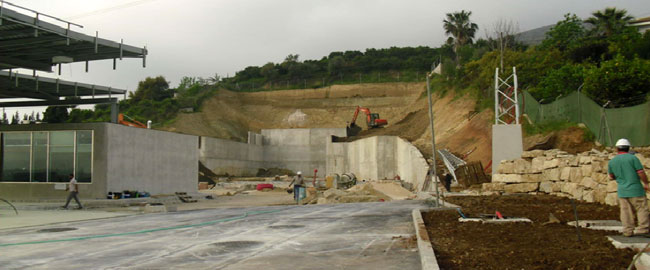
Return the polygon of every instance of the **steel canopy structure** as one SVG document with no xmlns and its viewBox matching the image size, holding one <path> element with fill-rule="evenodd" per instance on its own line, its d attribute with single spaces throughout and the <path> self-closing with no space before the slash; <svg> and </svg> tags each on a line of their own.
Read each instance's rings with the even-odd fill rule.
<svg viewBox="0 0 650 270">
<path fill-rule="evenodd" d="M 100 38 L 96 35 L 90 36 L 71 30 L 72 26 L 81 28 L 82 26 L 0 0 L 0 69 L 24 68 L 28 69 L 51 72 L 53 66 L 64 63 L 81 62 L 110 59 L 114 59 L 114 68 L 117 59 L 128 58 L 142 58 L 144 67 L 146 63 L 147 49 L 132 46 Z M 14 7 L 33 14 L 33 16 L 26 15 L 6 7 L 8 6 Z M 44 17 L 67 26 L 65 28 L 50 22 L 42 21 Z"/>
<path fill-rule="evenodd" d="M 26 101 L 0 102 L 0 107 L 15 107 L 38 106 L 61 105 L 96 104 L 101 103 L 113 103 L 117 101 L 117 97 L 126 95 L 127 90 L 117 89 L 108 87 L 68 81 L 57 79 L 19 74 L 14 72 L 0 71 L 0 99 L 7 98 L 20 98 L 41 99 L 44 101 Z M 98 96 L 103 96 L 103 98 L 98 98 Z"/>
<path fill-rule="evenodd" d="M 85 62 L 87 72 L 89 61 L 113 59 L 113 68 L 116 68 L 117 59 L 130 58 L 140 58 L 145 68 L 147 51 L 146 47 L 141 48 L 114 41 L 99 38 L 97 32 L 94 37 L 71 30 L 72 27 L 83 28 L 83 26 L 4 1 L 0 0 L 0 107 L 57 106 L 110 103 L 112 112 L 112 122 L 117 122 L 117 97 L 122 96 L 126 97 L 126 90 L 36 76 L 36 71 L 52 72 L 55 65 L 60 73 L 62 64 Z M 18 68 L 34 70 L 32 75 L 20 74 L 13 70 Z M 5 100 L 9 98 L 29 99 L 20 101 Z"/>
</svg>

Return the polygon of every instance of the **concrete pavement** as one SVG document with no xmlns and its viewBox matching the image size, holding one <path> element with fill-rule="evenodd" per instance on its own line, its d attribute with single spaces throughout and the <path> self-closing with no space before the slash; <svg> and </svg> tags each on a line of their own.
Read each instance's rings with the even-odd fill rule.
<svg viewBox="0 0 650 270">
<path fill-rule="evenodd" d="M 414 234 L 411 215 L 412 209 L 424 207 L 420 201 L 397 201 L 395 202 L 297 206 L 287 206 L 217 209 L 143 215 L 58 224 L 0 231 L 0 264 L 5 269 L 254 269 L 420 269 L 420 263 L 416 245 L 405 240 Z M 34 244 L 25 244 L 33 241 L 62 241 Z"/>
</svg>

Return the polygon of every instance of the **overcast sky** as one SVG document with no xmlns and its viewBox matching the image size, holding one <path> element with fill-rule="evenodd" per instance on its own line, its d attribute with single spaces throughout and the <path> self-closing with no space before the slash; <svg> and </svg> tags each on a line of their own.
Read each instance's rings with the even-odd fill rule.
<svg viewBox="0 0 650 270">
<path fill-rule="evenodd" d="M 98 84 L 122 89 L 135 90 L 137 82 L 148 76 L 164 75 L 174 88 L 183 76 L 212 76 L 216 73 L 222 76 L 231 75 L 248 66 L 282 61 L 287 54 L 300 54 L 300 60 L 319 59 L 333 51 L 358 50 L 396 46 L 440 46 L 446 39 L 442 27 L 442 21 L 446 13 L 463 10 L 473 11 L 471 19 L 480 26 L 479 38 L 484 36 L 484 30 L 500 18 L 516 21 L 521 31 L 555 23 L 567 13 L 574 13 L 586 19 L 593 11 L 611 6 L 627 9 L 630 14 L 636 17 L 650 16 L 650 2 L 646 0 L 542 0 L 457 0 L 451 1 L 429 0 L 375 0 L 332 0 L 328 1 L 290 0 L 256 1 L 248 0 L 14 0 L 8 1 L 83 25 L 83 29 L 74 30 L 91 35 L 98 30 L 100 37 L 116 41 L 123 39 L 126 44 L 148 48 L 147 68 L 143 68 L 140 60 L 126 59 L 118 63 L 118 70 L 112 71 L 112 61 L 90 62 L 90 73 L 85 73 L 83 64 L 64 65 L 61 79 Z M 58 77 L 55 72 L 47 76 Z"/>
</svg>

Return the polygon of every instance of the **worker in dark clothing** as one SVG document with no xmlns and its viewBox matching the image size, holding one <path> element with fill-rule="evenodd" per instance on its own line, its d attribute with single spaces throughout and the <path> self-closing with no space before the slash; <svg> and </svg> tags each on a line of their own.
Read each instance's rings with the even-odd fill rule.
<svg viewBox="0 0 650 270">
<path fill-rule="evenodd" d="M 449 172 L 445 172 L 447 173 L 444 176 L 444 184 L 445 188 L 448 192 L 452 191 L 450 190 L 451 182 L 453 181 L 453 177 Z"/>
</svg>

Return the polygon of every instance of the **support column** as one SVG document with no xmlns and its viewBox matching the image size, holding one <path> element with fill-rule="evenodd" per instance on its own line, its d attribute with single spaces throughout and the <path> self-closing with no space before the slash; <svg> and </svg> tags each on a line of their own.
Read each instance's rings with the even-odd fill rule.
<svg viewBox="0 0 650 270">
<path fill-rule="evenodd" d="M 118 123 L 118 120 L 119 106 L 117 102 L 113 102 L 112 104 L 111 102 L 111 123 Z"/>
</svg>

